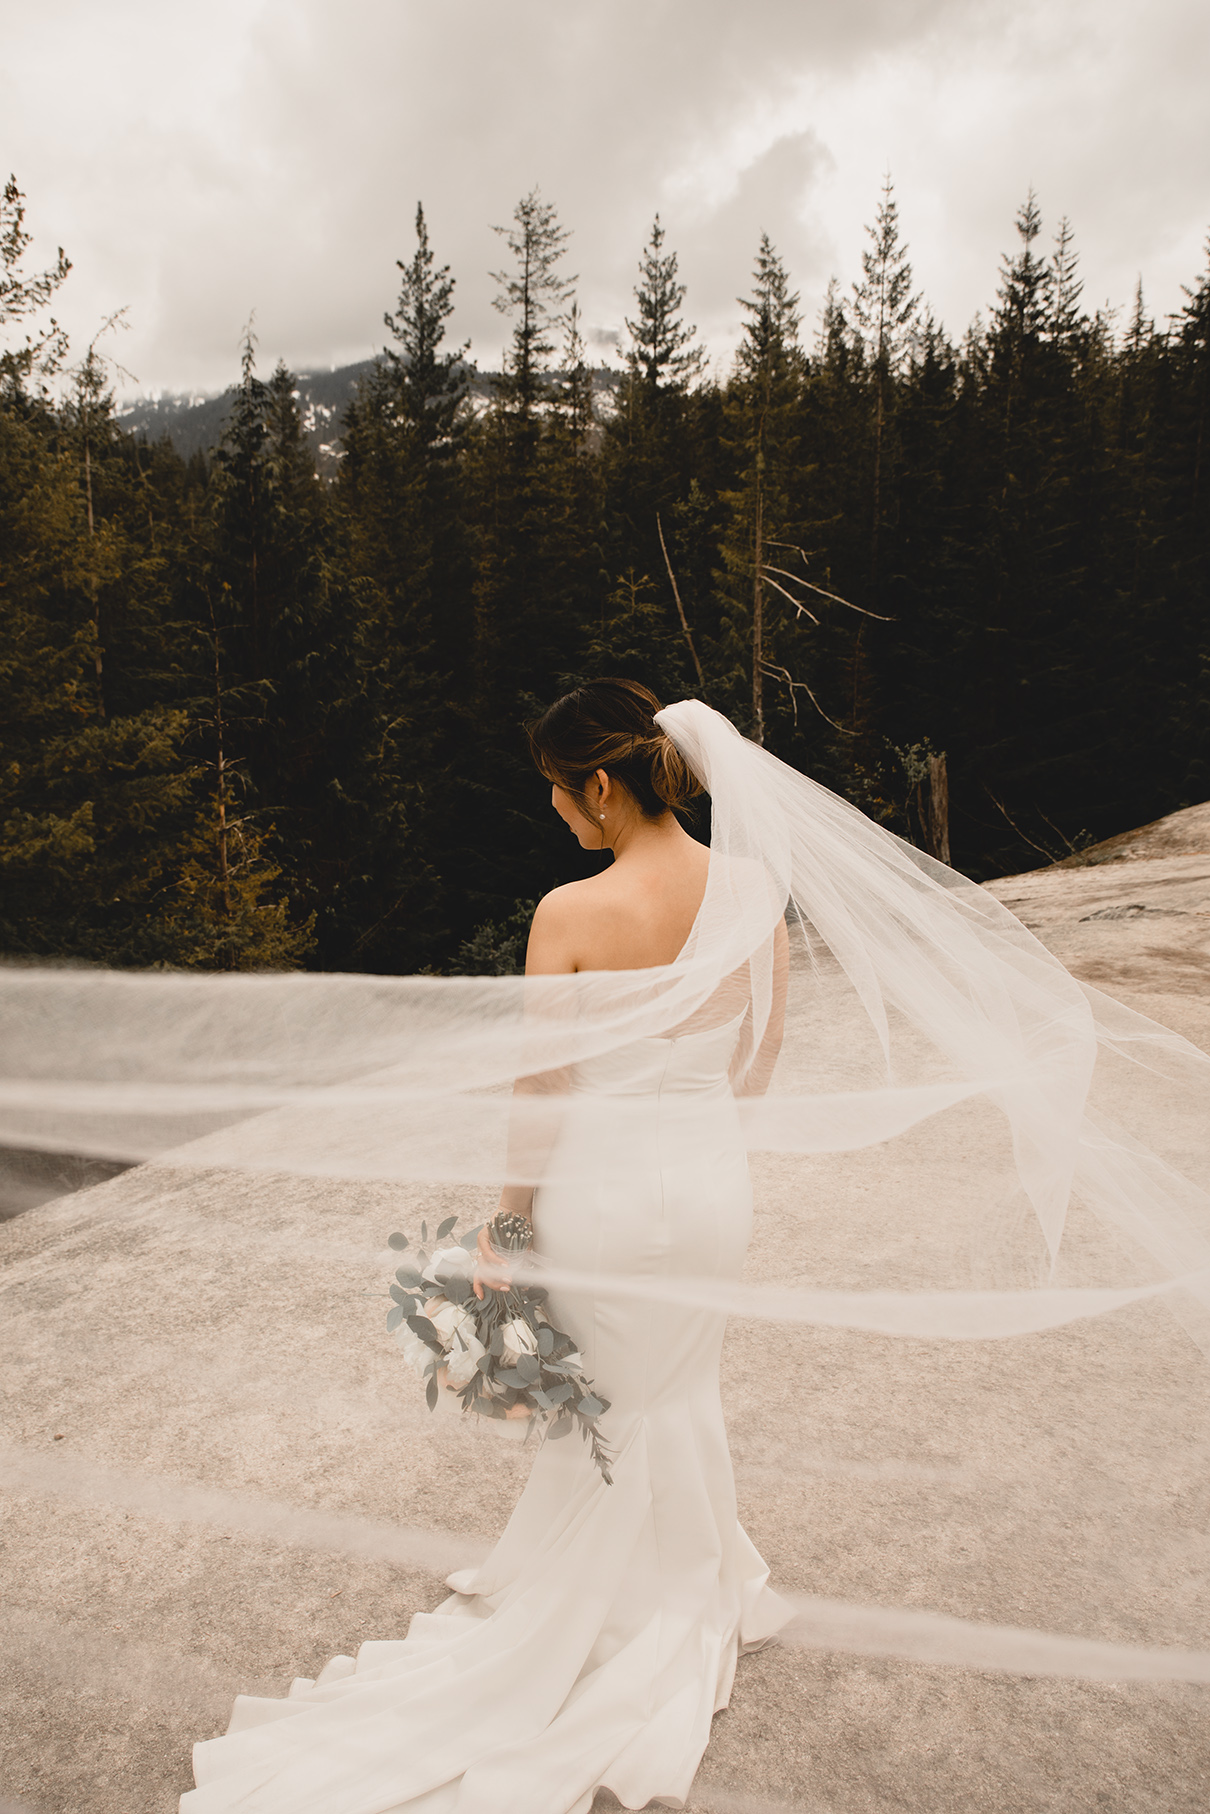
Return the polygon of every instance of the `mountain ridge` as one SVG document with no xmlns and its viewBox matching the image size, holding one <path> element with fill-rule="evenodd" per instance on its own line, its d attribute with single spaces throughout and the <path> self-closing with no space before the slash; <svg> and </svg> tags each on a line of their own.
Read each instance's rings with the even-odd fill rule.
<svg viewBox="0 0 1210 1814">
<path fill-rule="evenodd" d="M 166 438 L 184 460 L 197 453 L 208 454 L 219 444 L 238 387 L 234 383 L 219 394 L 179 392 L 128 400 L 117 407 L 117 420 L 126 431 L 154 442 Z M 304 435 L 312 449 L 320 476 L 331 476 L 341 459 L 340 441 L 345 414 L 358 386 L 380 361 L 372 358 L 329 369 L 295 372 L 297 401 Z M 486 406 L 501 373 L 468 368 L 470 394 L 476 407 Z M 614 368 L 602 367 L 593 370 L 593 390 L 596 397 L 612 396 L 620 375 Z"/>
</svg>

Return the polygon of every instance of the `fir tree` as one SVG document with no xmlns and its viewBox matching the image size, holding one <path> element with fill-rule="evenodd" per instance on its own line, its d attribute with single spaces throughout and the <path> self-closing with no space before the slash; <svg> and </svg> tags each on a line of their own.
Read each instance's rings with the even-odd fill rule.
<svg viewBox="0 0 1210 1814">
<path fill-rule="evenodd" d="M 514 260 L 514 268 L 490 273 L 500 289 L 492 304 L 500 313 L 514 317 L 510 350 L 506 357 L 501 393 L 506 403 L 524 419 L 530 418 L 547 393 L 545 378 L 555 346 L 552 336 L 571 297 L 576 278 L 565 276 L 558 267 L 571 233 L 559 223 L 555 206 L 542 200 L 536 188 L 517 203 L 511 227 L 493 227 L 493 231 L 503 237 Z"/>
<path fill-rule="evenodd" d="M 705 349 L 695 344 L 696 328 L 685 324 L 681 312 L 687 289 L 679 280 L 677 253 L 664 251 L 665 232 L 657 212 L 640 264 L 640 284 L 635 288 L 638 320 L 625 319 L 632 343 L 627 360 L 633 379 L 641 385 L 649 399 L 667 391 L 682 392 L 703 373 L 706 358 Z"/>
<path fill-rule="evenodd" d="M 69 273 L 72 264 L 60 246 L 54 263 L 39 273 L 27 274 L 21 267 L 34 236 L 25 228 L 26 198 L 11 174 L 0 194 L 0 330 L 7 340 L 11 324 L 30 320 L 41 314 Z M 67 336 L 52 317 L 36 333 L 27 333 L 17 344 L 0 346 L 0 395 L 10 398 L 19 395 L 32 375 L 46 379 L 59 370 L 67 354 Z"/>
<path fill-rule="evenodd" d="M 696 329 L 684 320 L 685 285 L 679 280 L 677 255 L 666 249 L 666 232 L 657 214 L 639 264 L 635 318 L 626 321 L 631 340 L 615 408 L 605 425 L 602 462 L 608 530 L 606 554 L 615 594 L 632 572 L 663 576 L 658 582 L 670 616 L 676 608 L 659 526 L 671 523 L 695 479 L 700 476 L 703 434 L 703 390 L 699 385 L 705 366 L 705 350 L 696 343 Z"/>
<path fill-rule="evenodd" d="M 765 741 L 765 680 L 778 667 L 775 625 L 768 609 L 773 598 L 785 604 L 791 621 L 804 612 L 797 584 L 786 567 L 788 551 L 801 540 L 801 488 L 796 467 L 799 407 L 805 368 L 799 342 L 798 294 L 791 292 L 786 268 L 767 235 L 762 235 L 755 263 L 753 297 L 739 300 L 747 315 L 728 396 L 726 416 L 728 435 L 738 467 L 738 485 L 725 496 L 731 516 L 722 549 L 732 582 L 732 644 L 748 643 L 743 656 L 736 645 L 733 656 L 750 678 L 750 733 L 759 744 Z"/>
<path fill-rule="evenodd" d="M 873 388 L 873 449 L 870 524 L 870 595 L 873 608 L 878 609 L 881 583 L 880 552 L 884 515 L 884 472 L 889 408 L 897 379 L 909 352 L 920 300 L 912 291 L 913 276 L 905 245 L 901 242 L 892 182 L 887 173 L 874 225 L 866 229 L 872 245 L 862 253 L 863 281 L 854 285 L 853 305 L 855 322 L 864 339 Z"/>
</svg>

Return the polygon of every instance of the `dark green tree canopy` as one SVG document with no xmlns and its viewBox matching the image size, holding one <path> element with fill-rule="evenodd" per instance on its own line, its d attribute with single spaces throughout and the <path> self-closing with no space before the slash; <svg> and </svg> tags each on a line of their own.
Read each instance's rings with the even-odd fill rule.
<svg viewBox="0 0 1210 1814">
<path fill-rule="evenodd" d="M 679 282 L 677 253 L 664 251 L 666 233 L 657 213 L 640 264 L 640 283 L 636 286 L 637 320 L 625 319 L 633 343 L 628 357 L 632 370 L 649 392 L 682 391 L 702 373 L 706 359 L 705 349 L 694 345 L 697 329 L 685 323 L 681 313 L 686 293 L 685 285 Z"/>
<path fill-rule="evenodd" d="M 28 274 L 24 197 L 10 180 L 0 212 L 0 312 L 11 333 L 0 383 L 0 940 L 8 952 L 202 968 L 312 966 L 380 971 L 518 964 L 528 902 L 591 863 L 553 817 L 522 728 L 551 697 L 588 675 L 630 671 L 665 697 L 700 693 L 748 732 L 897 830 L 980 878 L 1031 867 L 1210 794 L 1210 272 L 1202 270 L 1172 320 L 1156 325 L 1139 291 L 1124 323 L 1084 307 L 1073 227 L 1061 219 L 1048 252 L 1038 199 L 1027 197 L 991 312 L 954 342 L 918 296 L 890 180 L 882 186 L 856 284 L 830 285 L 808 358 L 795 280 L 771 239 L 760 234 L 733 369 L 710 381 L 659 217 L 644 249 L 622 370 L 597 368 L 565 265 L 568 231 L 535 189 L 516 205 L 496 302 L 513 328 L 504 373 L 479 375 L 450 334 L 455 289 L 419 207 L 388 322 L 391 344 L 358 385 L 335 451 L 300 414 L 299 380 L 282 362 L 262 378 L 250 325 L 217 446 L 188 459 L 128 434 L 116 413 L 113 343 L 98 333 L 74 365 L 47 314 L 69 262 Z M 317 477 L 318 434 L 332 468 Z"/>
</svg>

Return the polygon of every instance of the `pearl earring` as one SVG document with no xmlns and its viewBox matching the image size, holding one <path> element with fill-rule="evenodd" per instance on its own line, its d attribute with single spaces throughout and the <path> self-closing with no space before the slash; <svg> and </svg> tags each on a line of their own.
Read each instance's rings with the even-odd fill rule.
<svg viewBox="0 0 1210 1814">
<path fill-rule="evenodd" d="M 602 821 L 605 819 L 606 815 L 602 812 L 599 817 Z"/>
</svg>

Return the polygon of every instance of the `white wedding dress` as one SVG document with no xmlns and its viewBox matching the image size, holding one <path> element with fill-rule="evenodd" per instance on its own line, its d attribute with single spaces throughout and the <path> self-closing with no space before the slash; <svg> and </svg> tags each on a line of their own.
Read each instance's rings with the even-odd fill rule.
<svg viewBox="0 0 1210 1814">
<path fill-rule="evenodd" d="M 587 1373 L 610 1404 L 601 1426 L 612 1453 L 613 1485 L 606 1485 L 579 1436 L 544 1444 L 505 1532 L 484 1565 L 448 1577 L 453 1593 L 433 1614 L 416 1613 L 405 1638 L 365 1642 L 356 1659 L 336 1657 L 315 1681 L 297 1680 L 285 1700 L 238 1698 L 228 1733 L 194 1747 L 196 1788 L 181 1798 L 183 1814 L 587 1814 L 597 1788 L 608 1787 L 627 1808 L 685 1803 L 717 1710 L 728 1704 L 738 1653 L 769 1638 L 791 1614 L 767 1585 L 768 1570 L 739 1525 L 718 1388 L 724 1318 L 716 1312 L 581 1293 L 551 1292 L 551 1317 L 578 1340 Z M 746 1156 L 727 1073 L 742 1018 L 722 1027 L 637 1041 L 576 1066 L 549 1183 L 538 1190 L 534 1214 L 537 1253 L 567 1272 L 738 1276 L 749 1239 L 752 1206 Z"/>
</svg>

